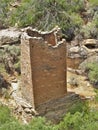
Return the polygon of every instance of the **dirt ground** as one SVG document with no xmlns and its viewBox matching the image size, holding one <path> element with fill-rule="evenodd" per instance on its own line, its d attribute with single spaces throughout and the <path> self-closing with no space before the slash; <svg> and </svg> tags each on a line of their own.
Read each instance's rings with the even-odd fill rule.
<svg viewBox="0 0 98 130">
<path fill-rule="evenodd" d="M 92 87 L 92 83 L 91 85 L 89 81 L 88 81 L 86 76 L 78 75 L 74 73 L 68 71 L 67 74 L 67 88 L 68 92 L 75 92 L 75 93 L 80 95 L 81 97 L 90 99 L 93 98 L 94 98 L 95 94 L 96 94 L 93 86 Z"/>
</svg>

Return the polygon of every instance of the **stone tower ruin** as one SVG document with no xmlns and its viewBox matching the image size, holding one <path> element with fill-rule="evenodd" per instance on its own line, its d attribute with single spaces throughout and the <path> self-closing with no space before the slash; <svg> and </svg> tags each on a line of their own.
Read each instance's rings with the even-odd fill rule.
<svg viewBox="0 0 98 130">
<path fill-rule="evenodd" d="M 36 109 L 37 106 L 41 104 L 43 104 L 49 101 L 55 100 L 61 98 L 65 96 L 67 92 L 66 77 L 66 42 L 63 38 L 62 40 L 61 32 L 59 28 L 54 28 L 52 31 L 48 32 L 40 32 L 36 30 L 29 27 L 27 28 L 26 28 L 21 38 L 21 63 L 22 91 L 23 95 L 28 102 L 32 104 L 32 106 Z"/>
</svg>

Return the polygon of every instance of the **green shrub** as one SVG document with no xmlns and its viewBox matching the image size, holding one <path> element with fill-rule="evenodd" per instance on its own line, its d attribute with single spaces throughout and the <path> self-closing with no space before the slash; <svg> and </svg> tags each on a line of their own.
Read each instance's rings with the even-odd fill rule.
<svg viewBox="0 0 98 130">
<path fill-rule="evenodd" d="M 25 126 L 20 124 L 18 121 L 14 121 L 14 120 L 11 122 L 5 123 L 5 124 L 0 126 L 0 130 L 27 130 Z"/>
<path fill-rule="evenodd" d="M 10 4 L 10 2 L 14 1 L 12 0 L 1 0 L 0 3 L 0 22 L 1 22 L 3 26 L 7 26 L 9 24 L 7 22 L 10 10 L 9 6 Z"/>
<path fill-rule="evenodd" d="M 95 89 L 95 93 L 96 93 L 94 100 L 96 105 L 98 102 L 98 89 Z"/>
<path fill-rule="evenodd" d="M 64 37 L 68 40 L 72 40 L 77 33 L 75 32 L 79 32 L 80 29 L 83 34 L 84 32 L 84 38 L 98 38 L 98 28 L 97 30 L 98 24 L 98 12 L 96 8 L 97 8 L 98 1 L 96 0 L 90 0 L 91 7 L 90 5 L 89 7 L 93 13 L 92 14 L 90 13 L 92 15 L 90 20 L 90 24 L 88 24 L 82 27 L 83 23 L 83 21 L 80 15 L 85 9 L 85 4 L 84 0 L 69 0 L 71 1 L 65 0 L 54 0 L 56 1 L 50 0 L 21 0 L 21 2 L 19 6 L 16 8 L 9 6 L 16 1 L 14 0 L 1 0 L 0 9 L 0 22 L 8 26 L 16 26 L 20 27 L 31 26 L 40 30 L 46 31 L 51 29 L 57 25 L 61 28 L 64 34 Z M 89 17 L 88 15 L 87 17 Z M 76 31 L 77 30 L 79 31 Z"/>
<path fill-rule="evenodd" d="M 70 107 L 72 108 L 69 108 L 69 112 L 72 114 L 75 114 L 77 112 L 84 113 L 88 113 L 89 111 L 88 102 L 80 101 L 77 102 Z"/>
<path fill-rule="evenodd" d="M 63 121 L 59 123 L 61 124 L 58 125 L 59 129 L 60 130 L 97 130 L 98 128 L 98 111 L 96 112 L 95 110 L 94 112 L 90 112 L 87 114 L 88 113 L 82 114 L 84 113 L 76 112 L 75 114 L 71 114 L 69 113 L 65 116 Z"/>
<path fill-rule="evenodd" d="M 98 128 L 98 111 L 89 111 L 89 113 L 85 112 L 81 111 L 83 112 L 76 112 L 73 114 L 70 113 L 70 112 L 66 114 L 66 116 L 64 118 L 59 124 L 55 125 L 52 124 L 44 118 L 40 117 L 33 118 L 30 123 L 25 125 L 19 122 L 12 116 L 10 111 L 8 107 L 4 106 L 1 105 L 0 108 L 0 130 L 85 130 L 83 129 L 88 130 L 97 130 Z"/>
<path fill-rule="evenodd" d="M 83 124 L 83 115 L 81 113 L 77 112 L 73 115 L 69 113 L 64 117 L 64 119 L 59 125 L 60 130 L 79 130 L 81 125 Z"/>
<path fill-rule="evenodd" d="M 10 25 L 18 25 L 16 26 L 21 27 L 27 26 L 29 25 L 33 27 L 44 31 L 49 30 L 56 26 L 57 25 L 61 27 L 64 33 L 66 33 L 67 37 L 72 37 L 71 36 L 73 32 L 74 35 L 75 26 L 77 28 L 81 26 L 83 21 L 82 20 L 80 16 L 78 14 L 84 7 L 84 2 L 81 0 L 75 0 L 70 2 L 63 0 L 59 1 L 59 0 L 52 1 L 54 0 L 40 0 L 42 1 L 34 0 L 22 0 L 21 5 L 12 11 L 9 16 L 8 20 Z M 70 36 L 69 35 L 70 33 Z"/>
<path fill-rule="evenodd" d="M 39 117 L 34 119 L 29 123 L 28 129 L 33 130 L 57 130 L 55 126 L 55 125 L 50 124 L 52 123 L 46 122 L 45 118 Z"/>
<path fill-rule="evenodd" d="M 92 5 L 97 6 L 98 4 L 98 0 L 89 0 L 89 1 Z"/>
<path fill-rule="evenodd" d="M 2 54 L 1 59 L 1 63 L 0 70 L 1 74 L 3 72 L 8 72 L 8 73 L 12 72 L 12 74 L 15 70 L 16 71 L 20 74 L 20 46 L 18 45 L 19 46 L 14 45 L 10 45 L 12 46 L 8 45 L 6 46 L 5 46 L 4 50 L 2 50 L 1 49 L 0 54 Z"/>
<path fill-rule="evenodd" d="M 97 30 L 95 22 L 91 21 L 93 22 L 90 22 L 86 25 L 82 26 L 81 30 L 80 28 L 80 33 L 84 35 L 82 36 L 86 39 L 92 38 L 96 38 L 97 36 L 98 31 Z"/>
<path fill-rule="evenodd" d="M 11 114 L 10 109 L 6 106 L 0 105 L 0 130 L 58 130 L 56 129 L 55 129 L 54 125 L 52 125 L 48 122 L 46 122 L 45 118 L 40 117 L 32 119 L 32 120 L 28 125 L 24 125 L 24 124 L 18 122 Z"/>
<path fill-rule="evenodd" d="M 14 45 L 7 45 L 5 48 L 5 52 L 6 52 L 14 56 L 19 56 L 20 54 L 20 48 L 18 44 L 18 46 Z"/>
<path fill-rule="evenodd" d="M 20 65 L 20 61 L 18 61 L 18 62 L 14 64 L 15 71 L 18 72 L 19 75 L 21 72 Z"/>
<path fill-rule="evenodd" d="M 7 106 L 4 106 L 0 105 L 0 127 L 3 123 L 4 124 L 11 121 L 12 119 L 11 115 L 10 110 Z"/>
<path fill-rule="evenodd" d="M 89 63 L 87 66 L 88 72 L 88 76 L 89 80 L 93 83 L 97 83 L 98 81 L 98 63 Z"/>
</svg>

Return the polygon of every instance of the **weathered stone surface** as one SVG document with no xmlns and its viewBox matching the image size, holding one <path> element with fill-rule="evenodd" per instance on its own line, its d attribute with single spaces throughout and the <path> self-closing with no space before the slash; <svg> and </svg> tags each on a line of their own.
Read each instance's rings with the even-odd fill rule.
<svg viewBox="0 0 98 130">
<path fill-rule="evenodd" d="M 40 105 L 38 105 L 36 109 L 38 113 L 42 116 L 45 116 L 47 119 L 52 120 L 52 121 L 57 123 L 58 122 L 59 122 L 66 113 L 67 112 L 69 111 L 69 107 L 70 108 L 75 104 L 79 102 L 81 102 L 81 100 L 79 96 L 80 95 L 78 95 L 74 93 L 69 93 L 65 95 L 65 96 L 58 99 L 55 99 L 53 100 Z"/>
<path fill-rule="evenodd" d="M 57 32 L 59 31 L 55 30 L 48 32 L 42 32 L 42 33 L 35 30 L 27 29 L 26 32 L 23 33 L 21 40 L 21 66 L 22 72 L 21 70 L 22 78 L 22 88 L 23 94 L 27 101 L 31 103 L 35 107 L 40 104 L 48 101 L 51 100 L 59 98 L 65 95 L 67 90 L 66 83 L 66 43 L 64 40 L 60 41 L 60 36 Z"/>
<path fill-rule="evenodd" d="M 90 57 L 85 60 L 84 59 L 84 63 L 83 61 L 79 66 L 79 70 L 80 69 L 84 71 L 86 70 L 87 64 L 92 63 L 96 63 L 94 62 L 98 63 L 98 55 L 94 55 Z"/>
<path fill-rule="evenodd" d="M 81 41 L 81 44 L 74 45 L 71 41 L 71 44 L 68 44 L 68 52 L 67 63 L 68 67 L 75 69 L 78 69 L 79 65 L 86 60 L 88 60 L 89 57 L 96 56 L 98 52 L 98 41 L 95 39 L 86 39 L 85 41 L 84 39 L 82 43 Z"/>
<path fill-rule="evenodd" d="M 74 43 L 69 44 L 68 42 L 68 46 L 67 44 L 68 47 L 67 51 L 68 49 L 67 53 L 68 51 L 67 62 L 67 66 L 74 69 L 78 69 L 79 64 L 82 62 L 83 62 L 83 61 L 87 56 L 87 51 L 85 51 L 85 49 L 80 46 L 78 45 L 80 44 L 74 45 L 72 44 Z"/>
<path fill-rule="evenodd" d="M 83 45 L 89 45 L 87 44 L 93 45 L 97 44 L 97 40 L 95 39 L 87 39 L 83 41 L 82 44 Z"/>
<path fill-rule="evenodd" d="M 10 29 L 5 29 L 0 31 L 0 46 L 4 44 L 9 44 L 18 42 L 20 39 L 21 34 L 22 32 L 14 28 L 8 28 Z"/>
<path fill-rule="evenodd" d="M 31 113 L 31 110 L 29 108 L 25 108 L 24 111 L 27 113 Z"/>
<path fill-rule="evenodd" d="M 82 75 L 83 71 L 78 69 L 67 68 L 68 71 L 74 73 L 76 73 L 78 75 Z"/>
<path fill-rule="evenodd" d="M 22 106 L 23 108 L 27 108 L 31 109 L 33 107 L 22 98 L 17 96 L 17 95 L 14 94 L 12 95 L 17 103 L 18 104 Z"/>
<path fill-rule="evenodd" d="M 69 49 L 70 53 L 79 53 L 80 49 L 79 46 L 74 46 L 76 47 L 73 47 Z"/>
<path fill-rule="evenodd" d="M 78 68 L 80 64 L 81 63 L 85 60 L 79 57 L 75 58 L 69 57 L 67 57 L 67 65 L 69 68 L 78 69 Z"/>
</svg>

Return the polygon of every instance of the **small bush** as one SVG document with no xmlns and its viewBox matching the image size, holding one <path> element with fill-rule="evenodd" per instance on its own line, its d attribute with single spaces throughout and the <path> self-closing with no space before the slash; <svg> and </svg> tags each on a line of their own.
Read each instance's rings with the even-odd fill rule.
<svg viewBox="0 0 98 130">
<path fill-rule="evenodd" d="M 0 51 L 0 54 L 2 54 L 1 60 L 1 64 L 0 68 L 1 74 L 4 70 L 5 69 L 7 73 L 12 74 L 16 71 L 20 74 L 20 47 L 15 45 L 10 45 L 12 46 L 8 45 L 7 46 L 6 45 L 4 49 Z"/>
<path fill-rule="evenodd" d="M 85 24 L 80 30 L 81 35 L 82 34 L 85 39 L 93 38 L 97 38 L 97 34 L 98 32 L 96 26 L 96 24 L 92 21 L 93 22 L 89 22 L 86 26 Z"/>
<path fill-rule="evenodd" d="M 98 0 L 89 0 L 89 1 L 92 5 L 97 6 L 98 4 Z"/>
<path fill-rule="evenodd" d="M 65 116 L 63 121 L 59 123 L 61 124 L 58 125 L 59 129 L 60 130 L 97 130 L 98 128 L 98 111 L 96 112 L 95 110 L 94 112 L 90 112 L 87 114 L 88 113 L 82 114 L 84 113 L 76 112 L 75 114 L 71 114 L 69 113 Z"/>
<path fill-rule="evenodd" d="M 28 129 L 33 130 L 57 130 L 55 126 L 55 125 L 50 124 L 52 123 L 46 122 L 45 118 L 39 117 L 34 119 L 29 123 Z"/>
<path fill-rule="evenodd" d="M 12 119 L 11 115 L 10 110 L 8 107 L 0 105 L 0 127 L 3 123 L 4 124 L 11 121 Z"/>
<path fill-rule="evenodd" d="M 19 122 L 13 117 L 12 116 L 10 111 L 8 107 L 4 106 L 1 105 L 0 108 L 0 130 L 85 130 L 83 129 L 88 130 L 98 130 L 98 111 L 91 111 L 93 112 L 89 111 L 88 113 L 85 111 L 83 111 L 79 112 L 79 111 L 72 114 L 70 112 L 66 114 L 66 115 L 62 121 L 59 124 L 55 125 L 54 125 L 49 122 L 45 120 L 46 119 L 41 117 L 33 118 L 30 123 L 25 125 Z"/>
<path fill-rule="evenodd" d="M 77 112 L 84 113 L 88 113 L 89 111 L 88 103 L 83 101 L 78 101 L 80 102 L 75 102 L 77 103 L 73 104 L 71 108 L 69 108 L 69 112 L 72 114 L 75 114 Z"/>
<path fill-rule="evenodd" d="M 0 130 L 56 130 L 58 129 L 54 129 L 56 128 L 48 122 L 46 122 L 45 118 L 40 117 L 32 119 L 32 120 L 28 125 L 24 125 L 24 124 L 17 122 L 19 121 L 15 119 L 11 114 L 10 109 L 6 106 L 0 105 Z"/>
<path fill-rule="evenodd" d="M 10 10 L 9 6 L 11 1 L 14 1 L 12 0 L 0 0 L 0 22 L 2 25 L 3 26 L 8 26 L 7 19 L 8 21 L 8 16 L 10 11 L 9 8 Z"/>
<path fill-rule="evenodd" d="M 53 28 L 57 25 L 61 27 L 61 28 L 65 34 L 66 38 L 69 37 L 74 34 L 75 27 L 80 27 L 82 23 L 83 22 L 81 18 L 78 14 L 84 7 L 84 2 L 81 0 L 68 1 L 62 0 L 54 0 L 56 1 L 50 0 L 40 0 L 42 1 L 34 0 L 22 0 L 20 6 L 15 9 L 12 10 L 9 15 L 8 20 L 9 25 L 13 26 L 17 25 L 19 27 L 23 27 L 28 26 L 28 25 L 33 27 L 44 31 L 49 30 Z M 74 37 L 73 35 L 72 38 Z M 70 37 L 69 39 L 71 39 Z"/>
<path fill-rule="evenodd" d="M 89 80 L 93 83 L 97 83 L 98 81 L 98 63 L 89 63 L 87 66 L 88 72 L 88 76 Z"/>
</svg>

